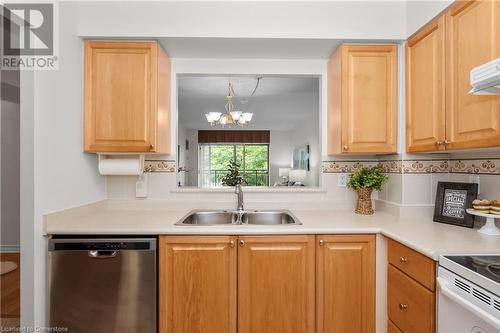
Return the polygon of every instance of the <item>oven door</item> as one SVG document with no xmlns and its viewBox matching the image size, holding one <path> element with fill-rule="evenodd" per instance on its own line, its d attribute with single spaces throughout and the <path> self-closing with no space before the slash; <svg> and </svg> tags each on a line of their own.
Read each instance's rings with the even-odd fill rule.
<svg viewBox="0 0 500 333">
<path fill-rule="evenodd" d="M 438 290 L 438 308 L 437 333 L 493 333 L 500 332 L 500 316 L 500 312 L 494 307 L 495 296 L 470 282 L 440 267 L 437 280 Z M 474 295 L 486 296 L 483 300 Z M 487 301 L 488 297 L 492 297 L 488 305 Z"/>
</svg>

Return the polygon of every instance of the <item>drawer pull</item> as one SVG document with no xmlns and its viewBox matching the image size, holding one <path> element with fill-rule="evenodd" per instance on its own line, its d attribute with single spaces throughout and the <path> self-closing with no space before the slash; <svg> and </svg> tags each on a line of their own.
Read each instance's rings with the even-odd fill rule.
<svg viewBox="0 0 500 333">
<path fill-rule="evenodd" d="M 230 240 L 229 242 L 229 246 L 232 248 L 235 247 L 235 241 L 234 240 Z"/>
<path fill-rule="evenodd" d="M 407 263 L 408 260 L 406 259 L 408 258 L 402 257 L 401 256 L 399 260 L 401 264 L 403 264 Z"/>
<path fill-rule="evenodd" d="M 408 307 L 408 305 L 403 303 L 399 303 L 399 309 L 402 311 L 406 310 Z"/>
</svg>

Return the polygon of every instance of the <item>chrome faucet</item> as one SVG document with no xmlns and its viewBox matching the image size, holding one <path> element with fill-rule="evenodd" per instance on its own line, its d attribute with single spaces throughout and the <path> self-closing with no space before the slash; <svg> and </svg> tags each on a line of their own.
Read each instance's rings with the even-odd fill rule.
<svg viewBox="0 0 500 333">
<path fill-rule="evenodd" d="M 235 187 L 235 194 L 237 194 L 237 210 L 240 211 L 244 211 L 244 206 L 243 193 L 241 184 L 237 183 Z"/>
<path fill-rule="evenodd" d="M 237 194 L 237 209 L 235 213 L 236 215 L 236 220 L 232 220 L 234 224 L 243 224 L 243 217 L 245 213 L 244 207 L 243 194 L 242 188 L 241 184 L 236 184 L 235 187 L 235 194 Z"/>
</svg>

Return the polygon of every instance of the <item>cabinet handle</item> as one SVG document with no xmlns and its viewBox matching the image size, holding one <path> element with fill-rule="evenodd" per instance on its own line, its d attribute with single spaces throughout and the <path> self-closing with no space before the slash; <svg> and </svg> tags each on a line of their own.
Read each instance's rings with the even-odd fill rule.
<svg viewBox="0 0 500 333">
<path fill-rule="evenodd" d="M 445 143 L 442 141 L 436 141 L 436 145 L 439 145 L 437 146 L 442 145 Z"/>
<path fill-rule="evenodd" d="M 155 146 L 152 144 L 150 144 L 150 150 L 153 150 Z"/>
<path fill-rule="evenodd" d="M 449 141 L 445 139 L 443 142 L 444 145 L 448 145 L 450 142 Z"/>
<path fill-rule="evenodd" d="M 324 240 L 319 240 L 319 245 L 322 246 L 324 245 Z"/>
<path fill-rule="evenodd" d="M 348 151 L 349 150 L 349 146 L 348 145 L 344 145 L 343 147 L 345 151 Z"/>
<path fill-rule="evenodd" d="M 407 258 L 403 257 L 399 257 L 401 258 L 399 259 L 400 263 L 404 264 L 407 263 L 408 259 L 407 261 Z"/>
<path fill-rule="evenodd" d="M 239 240 L 239 244 L 241 247 L 245 246 L 245 241 L 243 240 Z"/>
<path fill-rule="evenodd" d="M 229 247 L 233 248 L 234 246 L 235 248 L 235 241 L 234 240 L 230 240 L 229 243 Z"/>
<path fill-rule="evenodd" d="M 403 303 L 399 303 L 399 308 L 402 312 L 403 311 L 407 309 L 408 309 L 408 305 Z"/>
</svg>

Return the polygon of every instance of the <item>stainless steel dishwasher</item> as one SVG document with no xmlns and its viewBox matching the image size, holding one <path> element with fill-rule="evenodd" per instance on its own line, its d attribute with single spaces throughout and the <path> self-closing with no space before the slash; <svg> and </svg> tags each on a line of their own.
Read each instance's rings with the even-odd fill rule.
<svg viewBox="0 0 500 333">
<path fill-rule="evenodd" d="M 51 327 L 67 327 L 69 333 L 157 333 L 157 299 L 156 238 L 60 238 L 49 240 L 49 319 Z"/>
</svg>

